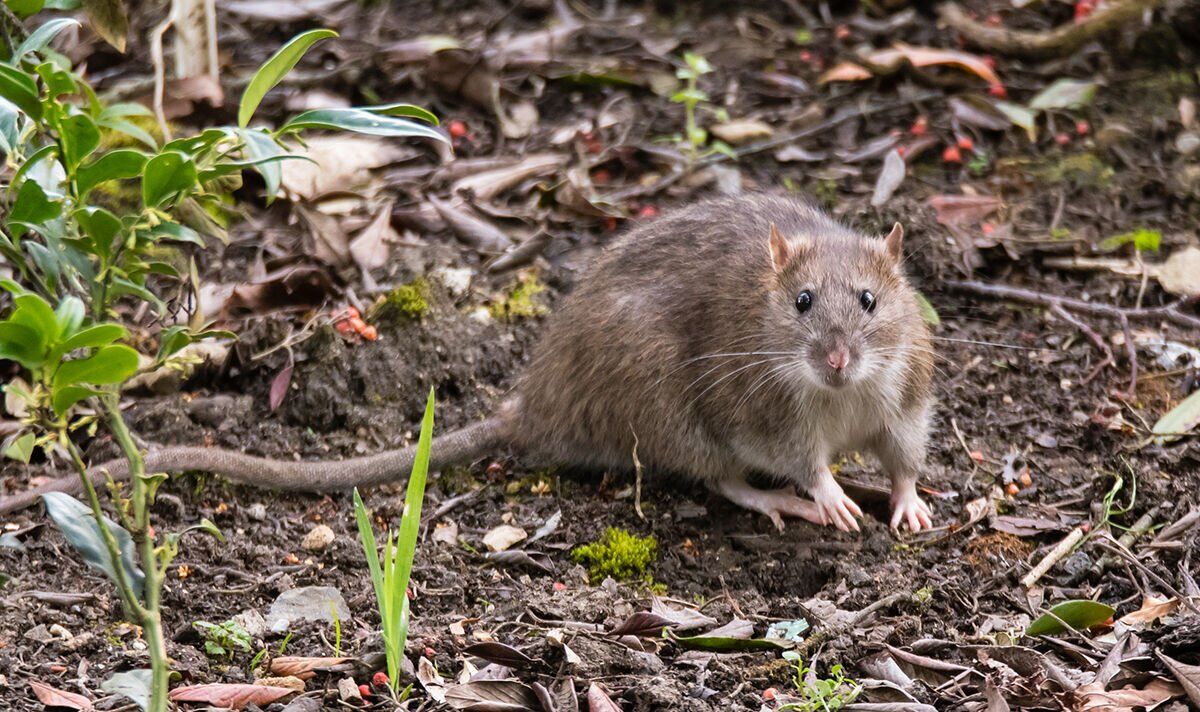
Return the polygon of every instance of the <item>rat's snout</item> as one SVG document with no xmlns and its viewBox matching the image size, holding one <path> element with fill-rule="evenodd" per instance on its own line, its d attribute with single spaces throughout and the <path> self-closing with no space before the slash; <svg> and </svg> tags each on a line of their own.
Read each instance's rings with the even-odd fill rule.
<svg viewBox="0 0 1200 712">
<path fill-rule="evenodd" d="M 830 368 L 840 373 L 846 369 L 850 362 L 851 358 L 849 348 L 843 344 L 839 344 L 829 351 L 826 357 L 826 361 Z"/>
</svg>

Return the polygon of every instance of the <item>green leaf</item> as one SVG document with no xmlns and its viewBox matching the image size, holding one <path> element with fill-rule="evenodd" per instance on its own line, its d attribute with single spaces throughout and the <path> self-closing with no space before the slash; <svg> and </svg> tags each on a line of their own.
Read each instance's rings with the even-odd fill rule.
<svg viewBox="0 0 1200 712">
<path fill-rule="evenodd" d="M 426 109 L 415 105 L 404 103 L 397 103 L 388 105 L 360 107 L 362 110 L 377 114 L 392 116 L 415 118 L 434 125 L 439 125 L 439 120 L 434 114 Z"/>
<path fill-rule="evenodd" d="M 995 107 L 1007 117 L 1011 123 L 1025 130 L 1030 141 L 1036 140 L 1037 132 L 1036 119 L 1037 115 L 1036 112 L 1029 109 L 1013 103 L 1002 101 L 995 101 Z"/>
<path fill-rule="evenodd" d="M 152 111 L 147 107 L 138 103 L 118 102 L 104 107 L 99 115 L 103 118 L 120 118 L 132 116 L 147 118 L 151 118 L 154 116 Z"/>
<path fill-rule="evenodd" d="M 137 669 L 115 674 L 100 684 L 102 690 L 111 694 L 124 696 L 135 703 L 144 712 L 149 711 L 153 673 L 148 669 Z"/>
<path fill-rule="evenodd" d="M 59 33 L 70 27 L 81 25 L 78 21 L 71 18 L 55 18 L 44 23 L 35 30 L 19 45 L 9 63 L 19 67 L 22 58 L 27 54 L 42 52 Z"/>
<path fill-rule="evenodd" d="M 108 323 L 93 325 L 78 331 L 62 343 L 59 347 L 64 354 L 80 348 L 91 348 L 108 345 L 124 337 L 127 333 L 126 328 L 119 324 Z"/>
<path fill-rule="evenodd" d="M 46 300 L 39 295 L 31 293 L 24 293 L 14 297 L 13 301 L 16 307 L 9 318 L 9 322 L 26 326 L 36 332 L 39 340 L 43 346 L 56 338 L 59 332 L 59 324 L 57 316 Z"/>
<path fill-rule="evenodd" d="M 146 207 L 157 207 L 173 196 L 194 186 L 197 178 L 196 166 L 190 158 L 181 153 L 172 151 L 158 154 L 147 162 L 142 180 L 143 201 Z"/>
<path fill-rule="evenodd" d="M 22 183 L 8 217 L 9 222 L 14 239 L 19 239 L 27 230 L 25 225 L 18 224 L 39 225 L 57 217 L 62 209 L 62 202 L 49 200 L 42 187 L 33 180 L 27 180 Z"/>
<path fill-rule="evenodd" d="M 25 19 L 35 14 L 43 9 L 44 5 L 44 0 L 4 0 L 5 4 L 21 19 Z"/>
<path fill-rule="evenodd" d="M 265 184 L 267 201 L 271 203 L 278 194 L 282 180 L 282 174 L 281 167 L 275 159 L 281 156 L 287 155 L 282 146 L 270 135 L 263 131 L 248 129 L 237 129 L 236 134 L 244 144 L 244 150 L 254 168 L 262 175 Z"/>
<path fill-rule="evenodd" d="M 1079 109 L 1091 103 L 1096 93 L 1097 83 L 1090 81 L 1084 81 L 1065 78 L 1060 78 L 1035 95 L 1028 105 L 1031 110 Z"/>
<path fill-rule="evenodd" d="M 117 117 L 106 117 L 102 115 L 96 122 L 98 126 L 125 134 L 131 137 L 154 150 L 158 150 L 158 142 L 148 131 L 125 119 Z"/>
<path fill-rule="evenodd" d="M 1108 251 L 1114 250 L 1131 242 L 1139 252 L 1157 252 L 1160 247 L 1162 235 L 1160 231 L 1140 228 L 1131 232 L 1115 235 L 1105 239 L 1099 245 L 1100 249 Z"/>
<path fill-rule="evenodd" d="M 939 327 L 941 323 L 940 316 L 929 300 L 921 292 L 916 292 L 915 296 L 918 304 L 918 308 L 922 318 L 929 326 L 935 329 Z"/>
<path fill-rule="evenodd" d="M 73 385 L 54 389 L 52 396 L 52 406 L 56 416 L 61 417 L 66 414 L 73 405 L 87 398 L 100 394 L 98 390 L 85 386 Z"/>
<path fill-rule="evenodd" d="M 25 175 L 29 173 L 43 161 L 53 155 L 57 155 L 58 147 L 56 144 L 49 144 L 39 149 L 29 156 L 17 171 L 9 183 L 10 186 L 21 184 Z"/>
<path fill-rule="evenodd" d="M 42 79 L 46 87 L 48 98 L 53 100 L 64 95 L 69 95 L 78 92 L 79 86 L 74 76 L 54 62 L 48 60 L 38 65 L 35 70 Z"/>
<path fill-rule="evenodd" d="M 684 649 L 715 652 L 781 651 L 790 648 L 789 643 L 775 639 L 748 639 L 729 637 L 703 635 L 684 637 L 677 636 L 668 630 L 667 637 Z"/>
<path fill-rule="evenodd" d="M 371 135 L 391 137 L 404 137 L 411 136 L 429 138 L 449 143 L 448 137 L 428 125 L 403 118 L 377 114 L 358 108 L 331 108 L 306 111 L 294 117 L 279 129 L 279 133 L 312 129 L 345 130 Z"/>
<path fill-rule="evenodd" d="M 118 576 L 113 566 L 98 523 L 93 517 L 92 510 L 74 497 L 60 492 L 50 492 L 42 495 L 48 514 L 63 534 L 65 539 L 79 552 L 86 564 L 105 573 L 115 582 Z M 104 523 L 117 541 L 121 568 L 138 598 L 142 597 L 145 576 L 135 562 L 135 547 L 129 532 L 104 516 Z"/>
<path fill-rule="evenodd" d="M 113 242 L 121 232 L 123 225 L 117 217 L 106 209 L 97 207 L 89 207 L 74 211 L 73 216 L 85 233 L 92 238 L 95 252 L 106 259 L 111 256 L 113 248 Z"/>
<path fill-rule="evenodd" d="M 82 0 L 82 4 L 91 22 L 92 28 L 109 44 L 124 54 L 126 44 L 126 37 L 128 33 L 128 17 L 123 0 Z"/>
<path fill-rule="evenodd" d="M 3 454 L 7 457 L 18 461 L 27 464 L 32 454 L 36 441 L 36 437 L 34 433 L 30 432 L 25 432 L 12 440 L 4 450 Z"/>
<path fill-rule="evenodd" d="M 315 29 L 297 35 L 273 55 L 256 73 L 242 95 L 238 115 L 238 126 L 242 128 L 247 127 L 257 108 L 268 91 L 281 81 L 285 75 L 289 73 L 312 46 L 321 40 L 338 36 L 336 32 L 326 29 Z"/>
<path fill-rule="evenodd" d="M 41 120 L 43 110 L 36 81 L 33 77 L 18 68 L 5 64 L 0 64 L 0 96 L 9 101 L 34 120 Z"/>
<path fill-rule="evenodd" d="M 151 229 L 149 233 L 153 238 L 158 239 L 171 241 L 192 243 L 202 247 L 206 246 L 200 235 L 193 229 L 181 224 L 170 222 L 162 222 Z"/>
<path fill-rule="evenodd" d="M 75 114 L 61 122 L 60 131 L 60 140 L 63 151 L 63 158 L 68 174 L 73 173 L 78 165 L 93 152 L 98 148 L 100 141 L 100 132 L 93 119 L 85 114 Z"/>
<path fill-rule="evenodd" d="M 84 318 L 84 303 L 76 296 L 67 296 L 60 303 L 55 312 L 58 329 L 54 340 L 68 339 L 76 333 Z"/>
<path fill-rule="evenodd" d="M 1059 619 L 1076 630 L 1084 630 L 1108 620 L 1116 612 L 1113 607 L 1095 601 L 1083 599 L 1062 602 L 1050 608 L 1050 614 L 1043 615 L 1032 622 L 1025 631 L 1026 636 L 1048 635 L 1066 631 Z"/>
<path fill-rule="evenodd" d="M 96 186 L 108 181 L 135 178 L 140 175 L 148 160 L 147 153 L 133 149 L 118 149 L 109 152 L 85 166 L 80 167 L 76 174 L 76 183 L 81 199 Z"/>
<path fill-rule="evenodd" d="M 6 99 L 0 98 L 0 152 L 7 154 L 13 153 L 13 149 L 20 144 L 21 140 L 19 120 L 20 111 L 16 106 Z"/>
<path fill-rule="evenodd" d="M 1194 392 L 1165 414 L 1157 421 L 1152 430 L 1156 443 L 1161 444 L 1177 440 L 1184 434 L 1188 433 L 1200 423 L 1200 390 Z"/>
<path fill-rule="evenodd" d="M 353 491 L 353 497 L 355 516 L 360 537 L 376 597 L 377 603 L 386 600 L 382 570 L 379 561 L 377 543 L 367 510 L 356 486 Z"/>
<path fill-rule="evenodd" d="M 61 365 L 55 374 L 53 383 L 56 390 L 62 387 L 80 383 L 99 385 L 117 383 L 124 381 L 135 373 L 138 367 L 138 353 L 126 345 L 112 344 L 99 349 L 92 355 L 86 358 L 69 361 Z"/>
<path fill-rule="evenodd" d="M 44 341 L 39 341 L 39 334 L 28 326 L 6 322 L 0 322 L 0 358 L 16 361 L 23 367 L 31 370 L 39 367 L 44 363 L 43 355 Z"/>
<path fill-rule="evenodd" d="M 220 163 L 212 167 L 199 172 L 198 177 L 200 182 L 205 183 L 230 174 L 237 173 L 246 169 L 256 169 L 264 164 L 281 162 L 287 160 L 303 160 L 316 164 L 314 160 L 306 156 L 282 153 L 277 155 L 243 161 L 231 161 Z"/>
</svg>

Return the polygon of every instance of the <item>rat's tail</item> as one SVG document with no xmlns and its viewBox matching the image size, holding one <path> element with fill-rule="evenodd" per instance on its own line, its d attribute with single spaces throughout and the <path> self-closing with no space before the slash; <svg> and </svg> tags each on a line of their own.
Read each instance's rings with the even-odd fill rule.
<svg viewBox="0 0 1200 712">
<path fill-rule="evenodd" d="M 402 479 L 409 475 L 416 456 L 416 445 L 366 456 L 332 461 L 293 461 L 264 458 L 226 449 L 191 446 L 151 447 L 144 459 L 146 473 L 196 471 L 211 472 L 245 484 L 279 490 L 319 492 L 369 486 Z M 484 455 L 511 440 L 507 418 L 500 414 L 458 430 L 434 438 L 431 445 L 430 470 L 437 470 L 450 465 L 466 463 Z M 0 499 L 0 515 L 30 506 L 44 493 L 56 491 L 77 494 L 83 489 L 80 477 L 71 476 L 55 480 L 22 493 Z M 101 485 L 109 478 L 115 481 L 129 479 L 128 462 L 122 458 L 89 468 L 88 476 L 95 485 Z"/>
</svg>

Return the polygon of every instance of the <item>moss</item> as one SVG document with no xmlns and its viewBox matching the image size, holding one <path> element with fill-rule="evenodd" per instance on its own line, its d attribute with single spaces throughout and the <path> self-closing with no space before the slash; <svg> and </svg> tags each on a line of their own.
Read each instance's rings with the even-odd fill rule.
<svg viewBox="0 0 1200 712">
<path fill-rule="evenodd" d="M 830 178 L 820 180 L 814 190 L 814 195 L 822 206 L 828 210 L 832 210 L 837 206 L 839 199 L 839 188 L 837 180 Z"/>
<path fill-rule="evenodd" d="M 495 319 L 514 320 L 539 316 L 547 313 L 547 307 L 538 296 L 546 290 L 546 286 L 532 272 L 521 277 L 519 281 L 508 291 L 505 297 L 495 302 L 488 307 L 489 312 Z"/>
<path fill-rule="evenodd" d="M 457 466 L 443 468 L 438 480 L 440 486 L 442 490 L 452 495 L 464 494 L 478 489 L 483 486 L 475 477 L 470 468 Z"/>
<path fill-rule="evenodd" d="M 430 312 L 430 286 L 427 280 L 422 277 L 396 288 L 381 298 L 372 308 L 369 316 L 371 320 L 377 320 L 387 322 L 405 320 L 419 320 Z"/>
<path fill-rule="evenodd" d="M 1034 159 L 1019 158 L 1005 159 L 1002 163 L 1005 170 L 1028 175 L 1037 183 L 1053 185 L 1063 183 L 1068 183 L 1078 188 L 1106 188 L 1110 186 L 1115 173 L 1112 167 L 1091 152 L 1078 153 Z"/>
<path fill-rule="evenodd" d="M 595 582 L 611 577 L 620 581 L 634 581 L 651 584 L 652 580 L 647 569 L 656 559 L 658 544 L 654 537 L 639 537 L 625 530 L 609 527 L 598 541 L 580 546 L 572 551 L 572 560 L 586 568 L 590 579 Z"/>
</svg>

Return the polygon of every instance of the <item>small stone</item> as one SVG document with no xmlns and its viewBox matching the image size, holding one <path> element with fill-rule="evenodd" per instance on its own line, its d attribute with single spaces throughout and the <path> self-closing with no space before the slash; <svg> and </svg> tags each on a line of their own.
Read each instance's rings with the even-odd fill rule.
<svg viewBox="0 0 1200 712">
<path fill-rule="evenodd" d="M 232 618 L 236 623 L 242 627 L 251 638 L 258 639 L 265 637 L 268 632 L 268 627 L 264 616 L 256 610 L 252 609 L 248 609 Z"/>
<path fill-rule="evenodd" d="M 312 697 L 299 697 L 292 701 L 282 708 L 281 712 L 321 712 L 323 706 L 320 699 Z"/>
<path fill-rule="evenodd" d="M 456 546 L 459 534 L 459 527 L 452 519 L 437 523 L 431 535 L 431 539 L 435 542 L 443 545 L 452 546 Z"/>
<path fill-rule="evenodd" d="M 350 612 L 343 596 L 339 590 L 333 587 L 309 586 L 285 591 L 273 602 L 266 618 L 269 629 L 274 632 L 285 632 L 293 621 L 312 621 L 332 623 L 335 617 L 339 620 L 347 622 L 350 618 Z"/>
<path fill-rule="evenodd" d="M 303 549 L 312 552 L 320 552 L 325 550 L 334 541 L 335 535 L 332 529 L 328 525 L 320 524 L 311 529 L 305 536 L 301 543 Z"/>
<path fill-rule="evenodd" d="M 468 291 L 474 272 L 469 268 L 457 268 L 443 267 L 433 271 L 432 276 L 444 285 L 454 298 L 463 297 Z"/>
<path fill-rule="evenodd" d="M 304 681 L 294 676 L 285 676 L 281 677 L 266 677 L 255 680 L 253 684 L 255 685 L 284 688 L 293 690 L 299 693 L 303 693 L 306 688 Z"/>
<path fill-rule="evenodd" d="M 29 640 L 39 643 L 46 644 L 55 640 L 55 637 L 44 624 L 40 624 L 25 632 L 24 637 Z"/>
<path fill-rule="evenodd" d="M 246 508 L 246 516 L 253 521 L 264 521 L 267 517 L 267 510 L 265 505 L 261 503 L 255 503 Z"/>
<path fill-rule="evenodd" d="M 70 641 L 75 637 L 71 632 L 61 625 L 56 623 L 51 625 L 49 628 L 49 632 L 57 638 L 64 641 Z"/>
<path fill-rule="evenodd" d="M 352 678 L 347 677 L 340 680 L 337 684 L 340 699 L 345 702 L 357 705 L 363 705 L 363 700 L 358 685 Z"/>
</svg>

